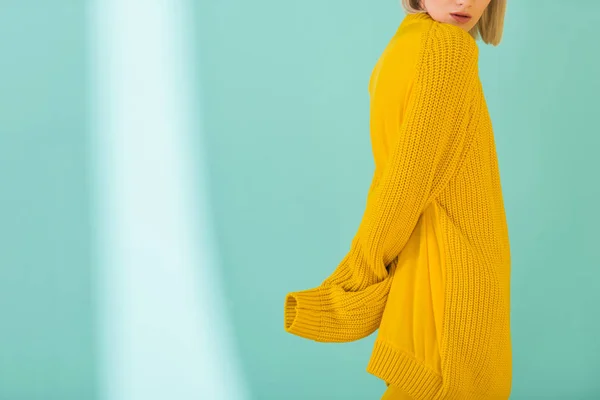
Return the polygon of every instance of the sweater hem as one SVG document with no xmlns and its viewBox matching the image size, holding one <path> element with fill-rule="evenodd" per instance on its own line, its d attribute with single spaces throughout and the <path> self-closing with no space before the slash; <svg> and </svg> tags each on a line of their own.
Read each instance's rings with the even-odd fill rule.
<svg viewBox="0 0 600 400">
<path fill-rule="evenodd" d="M 392 344 L 382 339 L 377 338 L 375 342 L 369 363 L 367 367 L 367 372 L 385 381 L 387 384 L 399 387 L 415 399 L 432 400 L 441 392 L 443 382 L 441 376 L 426 366 L 412 355 L 404 351 L 397 348 Z"/>
</svg>

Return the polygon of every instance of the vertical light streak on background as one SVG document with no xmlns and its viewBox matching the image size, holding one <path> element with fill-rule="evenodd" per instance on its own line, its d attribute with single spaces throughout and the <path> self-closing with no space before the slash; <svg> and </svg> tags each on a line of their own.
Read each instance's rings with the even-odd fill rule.
<svg viewBox="0 0 600 400">
<path fill-rule="evenodd" d="M 199 134 L 198 102 L 192 91 L 196 86 L 191 71 L 200 72 L 191 66 L 194 59 L 186 17 L 191 13 L 185 2 L 174 0 L 92 0 L 89 17 L 91 62 L 92 165 L 94 185 L 94 229 L 97 269 L 98 338 L 100 349 L 100 398 L 108 400 L 223 399 L 246 399 L 247 395 L 232 346 L 232 332 L 225 317 L 225 302 L 219 289 L 218 269 L 207 202 L 204 166 L 195 161 L 203 161 L 201 140 L 193 140 L 191 136 Z"/>
</svg>

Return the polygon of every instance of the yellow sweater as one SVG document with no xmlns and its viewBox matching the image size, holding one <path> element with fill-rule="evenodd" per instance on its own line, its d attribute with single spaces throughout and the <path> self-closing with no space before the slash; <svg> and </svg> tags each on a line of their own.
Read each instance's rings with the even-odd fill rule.
<svg viewBox="0 0 600 400">
<path fill-rule="evenodd" d="M 287 332 L 320 342 L 348 342 L 366 337 L 379 328 L 367 371 L 415 399 L 508 399 L 511 390 L 512 374 L 512 353 L 510 331 L 510 247 L 493 130 L 478 72 L 478 45 L 471 35 L 457 26 L 435 21 L 426 13 L 406 15 L 375 66 L 369 83 L 370 105 L 370 129 L 375 170 L 366 201 L 366 209 L 348 252 L 333 272 L 317 287 L 288 294 L 285 299 L 284 325 Z"/>
</svg>

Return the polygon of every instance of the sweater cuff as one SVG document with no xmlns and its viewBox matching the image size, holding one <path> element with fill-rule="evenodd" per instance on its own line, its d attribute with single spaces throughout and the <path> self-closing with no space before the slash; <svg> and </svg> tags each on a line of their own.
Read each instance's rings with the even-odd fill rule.
<svg viewBox="0 0 600 400">
<path fill-rule="evenodd" d="M 316 288 L 302 291 L 294 292 L 287 294 L 285 300 L 284 312 L 285 330 L 288 332 L 301 337 L 318 341 L 321 333 L 322 297 L 322 289 L 318 287 Z"/>
</svg>

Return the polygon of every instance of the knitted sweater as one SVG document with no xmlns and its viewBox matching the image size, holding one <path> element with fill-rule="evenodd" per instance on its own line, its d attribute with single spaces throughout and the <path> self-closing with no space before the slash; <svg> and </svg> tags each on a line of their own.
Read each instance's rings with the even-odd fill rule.
<svg viewBox="0 0 600 400">
<path fill-rule="evenodd" d="M 320 342 L 348 342 L 366 337 L 379 328 L 367 371 L 416 399 L 508 399 L 511 390 L 512 374 L 512 355 L 510 331 L 510 247 L 493 130 L 478 72 L 478 47 L 473 37 L 458 26 L 437 22 L 424 12 L 405 17 L 373 69 L 369 83 L 370 105 L 370 130 L 375 170 L 366 200 L 365 212 L 348 251 L 339 264 L 318 287 L 289 293 L 285 298 L 284 323 L 287 332 Z"/>
</svg>

